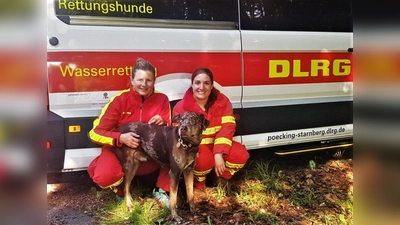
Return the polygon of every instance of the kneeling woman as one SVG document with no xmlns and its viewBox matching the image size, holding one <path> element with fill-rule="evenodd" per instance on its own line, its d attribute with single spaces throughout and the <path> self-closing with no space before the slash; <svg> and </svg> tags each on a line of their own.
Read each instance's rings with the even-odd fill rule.
<svg viewBox="0 0 400 225">
<path fill-rule="evenodd" d="M 244 146 L 236 141 L 232 140 L 236 128 L 236 124 L 231 103 L 228 98 L 213 86 L 213 73 L 207 68 L 198 68 L 193 72 L 191 80 L 191 86 L 187 91 L 183 99 L 177 103 L 173 110 L 173 115 L 189 111 L 194 111 L 203 114 L 210 121 L 210 125 L 203 133 L 203 137 L 202 142 L 199 148 L 199 152 L 194 171 L 195 179 L 194 183 L 196 188 L 203 189 L 205 186 L 206 175 L 214 168 L 216 175 L 225 179 L 230 179 L 239 169 L 243 167 L 249 157 L 249 154 Z"/>
</svg>

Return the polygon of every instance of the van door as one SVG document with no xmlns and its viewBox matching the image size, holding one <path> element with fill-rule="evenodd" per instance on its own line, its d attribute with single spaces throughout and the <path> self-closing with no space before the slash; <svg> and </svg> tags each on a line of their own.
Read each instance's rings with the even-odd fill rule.
<svg viewBox="0 0 400 225">
<path fill-rule="evenodd" d="M 352 36 L 352 7 L 351 0 L 328 1 L 330 0 L 314 1 L 244 0 L 240 0 L 240 12 L 244 67 L 243 110 L 241 118 L 246 124 L 241 133 L 244 143 L 250 149 L 341 138 L 352 137 L 352 112 L 353 90 L 352 53 L 347 51 L 353 47 Z M 329 129 L 342 129 L 346 132 L 328 133 Z"/>
</svg>

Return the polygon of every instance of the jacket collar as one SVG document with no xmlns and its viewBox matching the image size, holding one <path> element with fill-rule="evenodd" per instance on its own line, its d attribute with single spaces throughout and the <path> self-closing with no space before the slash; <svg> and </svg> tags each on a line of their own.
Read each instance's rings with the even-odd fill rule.
<svg viewBox="0 0 400 225">
<path fill-rule="evenodd" d="M 193 91 L 191 87 L 186 91 L 186 92 L 183 98 L 185 100 L 184 103 L 183 108 L 187 111 L 193 111 L 206 115 L 207 113 L 203 111 L 197 103 L 193 95 Z M 217 96 L 217 100 L 212 107 L 213 108 L 219 105 L 221 101 L 219 101 L 221 98 L 221 94 L 218 94 Z"/>
<path fill-rule="evenodd" d="M 143 102 L 145 100 L 142 95 L 141 95 L 137 92 L 135 90 L 133 86 L 131 84 L 130 88 L 130 91 L 134 97 L 134 99 L 140 102 Z M 151 98 L 153 95 L 155 91 L 153 88 L 153 91 L 148 98 Z"/>
</svg>

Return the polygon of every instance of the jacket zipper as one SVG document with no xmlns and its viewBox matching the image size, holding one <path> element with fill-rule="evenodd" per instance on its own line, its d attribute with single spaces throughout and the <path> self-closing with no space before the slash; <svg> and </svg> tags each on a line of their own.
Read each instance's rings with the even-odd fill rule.
<svg viewBox="0 0 400 225">
<path fill-rule="evenodd" d="M 139 121 L 142 122 L 142 114 L 144 102 L 144 98 L 145 97 L 141 96 L 142 100 L 140 107 L 140 116 Z"/>
</svg>

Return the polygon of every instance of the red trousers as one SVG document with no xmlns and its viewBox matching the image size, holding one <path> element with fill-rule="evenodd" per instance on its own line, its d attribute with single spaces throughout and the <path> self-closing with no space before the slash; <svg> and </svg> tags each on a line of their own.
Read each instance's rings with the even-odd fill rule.
<svg viewBox="0 0 400 225">
<path fill-rule="evenodd" d="M 213 149 L 213 145 L 200 145 L 199 149 L 199 153 L 194 170 L 195 179 L 194 182 L 195 186 L 200 189 L 204 188 L 205 184 L 206 175 L 214 168 L 215 164 Z M 241 168 L 245 165 L 250 156 L 245 146 L 235 141 L 232 141 L 232 146 L 229 154 L 224 154 L 225 165 L 226 169 L 221 177 L 225 179 L 229 179 Z"/>
<path fill-rule="evenodd" d="M 113 152 L 112 147 L 107 146 L 103 146 L 101 154 L 92 161 L 89 166 L 88 169 L 89 176 L 93 179 L 93 181 L 97 184 L 102 188 L 111 188 L 116 187 L 122 183 L 124 177 L 124 173 L 121 165 L 117 157 Z M 137 172 L 136 175 L 144 175 L 152 173 L 159 169 L 160 171 L 157 179 L 156 186 L 168 192 L 169 190 L 169 169 L 161 168 L 154 160 L 151 160 L 141 163 Z"/>
</svg>

